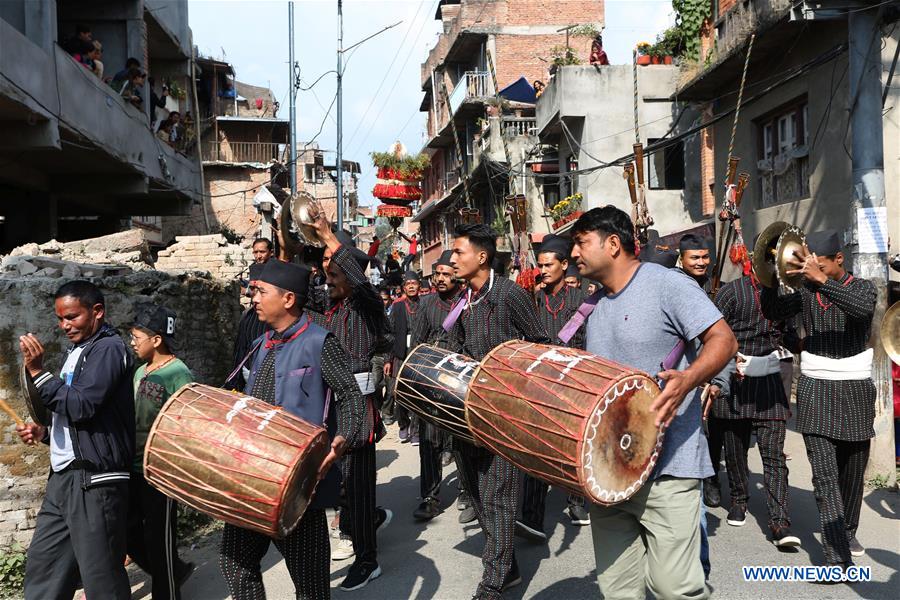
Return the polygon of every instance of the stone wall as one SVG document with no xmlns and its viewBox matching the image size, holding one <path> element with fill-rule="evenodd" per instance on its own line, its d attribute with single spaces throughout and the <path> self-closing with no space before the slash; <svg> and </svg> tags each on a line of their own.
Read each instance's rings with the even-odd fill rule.
<svg viewBox="0 0 900 600">
<path fill-rule="evenodd" d="M 108 277 L 94 280 L 105 293 L 109 322 L 125 335 L 140 305 L 151 302 L 168 306 L 178 314 L 177 354 L 189 367 L 198 381 L 220 386 L 231 369 L 234 338 L 240 314 L 238 285 L 189 274 L 176 276 L 156 271 L 145 271 L 124 276 Z M 57 326 L 52 307 L 52 297 L 63 279 L 32 277 L 0 281 L 0 354 L 5 358 L 0 364 L 0 398 L 5 400 L 22 416 L 28 415 L 18 387 L 18 370 L 21 366 L 17 337 L 31 331 L 44 343 L 47 355 L 47 367 L 56 373 L 60 369 L 68 342 Z M 12 423 L 5 415 L 0 415 L 0 549 L 16 541 L 27 546 L 31 538 L 35 516 L 40 505 L 49 464 L 48 447 L 43 445 L 28 447 L 19 442 Z"/>
<path fill-rule="evenodd" d="M 159 252 L 155 268 L 169 273 L 208 272 L 215 279 L 228 282 L 237 280 L 240 274 L 245 271 L 253 259 L 250 247 L 253 238 L 244 241 L 241 245 L 231 244 L 219 233 L 209 235 L 192 235 L 175 237 L 176 243 Z"/>
</svg>

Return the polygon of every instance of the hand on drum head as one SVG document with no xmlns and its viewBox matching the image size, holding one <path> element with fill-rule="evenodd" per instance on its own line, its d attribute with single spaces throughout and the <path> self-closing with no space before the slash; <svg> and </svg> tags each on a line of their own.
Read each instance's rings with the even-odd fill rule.
<svg viewBox="0 0 900 600">
<path fill-rule="evenodd" d="M 332 465 L 341 458 L 345 450 L 346 444 L 346 439 L 341 436 L 335 436 L 332 442 L 330 451 L 321 464 L 318 473 L 318 479 L 322 480 L 328 472 Z"/>
<path fill-rule="evenodd" d="M 688 375 L 684 371 L 672 370 L 666 370 L 657 374 L 657 378 L 666 383 L 660 394 L 649 408 L 657 413 L 655 423 L 657 427 L 667 427 L 675 416 L 679 407 L 688 392 L 692 390 L 694 386 L 690 384 Z"/>
</svg>

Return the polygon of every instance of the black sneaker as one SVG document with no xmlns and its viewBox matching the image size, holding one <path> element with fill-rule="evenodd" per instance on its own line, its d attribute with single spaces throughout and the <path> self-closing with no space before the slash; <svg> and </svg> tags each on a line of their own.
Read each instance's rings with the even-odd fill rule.
<svg viewBox="0 0 900 600">
<path fill-rule="evenodd" d="M 772 529 L 772 538 L 773 544 L 780 548 L 788 548 L 799 547 L 801 543 L 800 539 L 796 536 L 791 534 L 791 532 L 788 526 L 774 526 Z"/>
<path fill-rule="evenodd" d="M 702 486 L 703 494 L 703 501 L 706 506 L 710 508 L 714 508 L 720 506 L 721 502 L 721 494 L 718 476 L 714 475 L 703 480 Z"/>
<path fill-rule="evenodd" d="M 746 524 L 746 506 L 735 504 L 730 509 L 726 518 L 727 523 L 732 526 L 740 527 Z"/>
<path fill-rule="evenodd" d="M 477 516 L 474 508 L 471 504 L 466 506 L 467 507 L 460 511 L 458 519 L 459 523 L 464 524 L 470 523 L 476 520 Z"/>
<path fill-rule="evenodd" d="M 854 535 L 849 541 L 849 546 L 850 554 L 857 557 L 865 555 L 865 549 L 860 543 Z"/>
<path fill-rule="evenodd" d="M 514 560 L 514 562 L 511 570 L 508 574 L 501 588 L 501 593 L 506 591 L 509 589 L 518 585 L 522 582 L 522 578 L 517 565 Z"/>
<path fill-rule="evenodd" d="M 538 543 L 542 543 L 547 541 L 547 535 L 539 526 L 529 525 L 526 524 L 522 521 L 517 519 L 515 522 L 515 534 Z"/>
<path fill-rule="evenodd" d="M 401 443 L 409 443 L 409 432 L 408 428 L 401 427 L 398 436 Z"/>
<path fill-rule="evenodd" d="M 567 512 L 573 525 L 582 526 L 590 525 L 590 516 L 588 510 L 583 505 L 577 504 L 572 504 L 568 506 Z"/>
<path fill-rule="evenodd" d="M 352 564 L 344 581 L 340 584 L 340 589 L 344 591 L 352 591 L 360 589 L 364 587 L 371 581 L 379 577 L 382 573 L 380 566 L 376 563 L 365 563 L 358 561 Z"/>
<path fill-rule="evenodd" d="M 378 506 L 376 509 L 376 531 L 380 531 L 390 523 L 392 519 L 393 514 L 391 510 Z"/>
<path fill-rule="evenodd" d="M 428 521 L 439 515 L 441 512 L 438 502 L 435 498 L 426 498 L 418 507 L 414 512 L 413 515 L 415 519 L 423 521 Z"/>
</svg>

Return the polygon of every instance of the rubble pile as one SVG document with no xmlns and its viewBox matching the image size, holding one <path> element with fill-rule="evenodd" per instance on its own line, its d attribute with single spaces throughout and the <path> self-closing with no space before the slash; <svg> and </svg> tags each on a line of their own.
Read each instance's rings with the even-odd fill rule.
<svg viewBox="0 0 900 600">
<path fill-rule="evenodd" d="M 43 244 L 29 243 L 14 249 L 0 260 L 0 278 L 30 277 L 70 278 L 120 275 L 153 268 L 153 261 L 149 246 L 141 230 L 135 229 L 90 239 L 63 243 L 53 240 Z"/>
</svg>

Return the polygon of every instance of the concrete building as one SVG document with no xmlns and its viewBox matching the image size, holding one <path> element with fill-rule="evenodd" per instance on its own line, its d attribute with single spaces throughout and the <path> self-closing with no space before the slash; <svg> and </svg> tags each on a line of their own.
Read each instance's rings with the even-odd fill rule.
<svg viewBox="0 0 900 600">
<path fill-rule="evenodd" d="M 490 67 L 492 62 L 501 91 L 524 77 L 527 82 L 546 81 L 553 51 L 569 42 L 583 62 L 587 62 L 591 41 L 584 38 L 567 38 L 566 27 L 590 23 L 599 29 L 604 22 L 604 2 L 600 0 L 574 0 L 563 2 L 539 0 L 441 0 L 436 15 L 443 22 L 443 31 L 422 66 L 421 83 L 423 98 L 420 110 L 428 113 L 426 141 L 423 151 L 431 155 L 431 166 L 427 169 L 423 183 L 423 198 L 414 219 L 420 226 L 422 234 L 422 266 L 424 274 L 430 274 L 430 266 L 447 246 L 454 228 L 460 219 L 458 209 L 466 204 L 466 187 L 460 179 L 460 171 L 466 175 L 471 206 L 479 211 L 482 222 L 509 227 L 506 212 L 506 194 L 525 194 L 533 208 L 538 204 L 538 190 L 530 179 L 517 176 L 537 139 L 534 135 L 534 104 L 503 101 L 499 106 Z M 540 208 L 530 210 L 534 227 L 541 227 Z M 501 249 L 509 250 L 508 241 L 501 239 Z M 453 133 L 454 127 L 459 141 L 458 149 Z"/>
<path fill-rule="evenodd" d="M 832 18 L 803 19 L 805 7 L 789 0 L 757 0 L 748 4 L 729 0 L 712 0 L 712 26 L 702 42 L 704 55 L 710 58 L 708 66 L 686 70 L 676 97 L 697 104 L 709 121 L 734 109 L 750 32 L 756 33 L 733 151 L 741 160 L 738 170 L 750 173 L 751 182 L 743 197 L 741 220 L 745 239 L 750 240 L 770 223 L 780 220 L 796 224 L 807 232 L 828 228 L 847 231 L 851 216 L 852 180 L 849 113 L 852 102 L 848 72 L 847 19 L 841 12 Z M 880 40 L 884 96 L 883 141 L 885 188 L 888 205 L 888 232 L 900 232 L 900 84 L 896 75 L 888 85 L 900 33 L 893 23 L 886 25 Z M 732 114 L 708 126 L 705 149 L 712 163 L 705 182 L 716 189 L 716 202 L 720 205 L 732 125 Z M 733 268 L 722 279 L 729 280 L 738 274 Z M 900 280 L 896 272 L 890 272 L 894 281 Z"/>
<path fill-rule="evenodd" d="M 561 66 L 538 101 L 536 129 L 543 147 L 531 164 L 536 180 L 542 191 L 544 214 L 561 199 L 576 193 L 583 194 L 582 211 L 612 203 L 627 212 L 631 212 L 631 199 L 621 166 L 602 167 L 607 163 L 632 154 L 635 141 L 634 124 L 634 74 L 632 64 L 599 67 L 587 66 Z M 700 199 L 699 155 L 697 136 L 689 136 L 662 150 L 646 154 L 644 161 L 647 205 L 660 237 L 676 236 L 699 227 L 711 234 L 711 207 L 702 207 Z M 645 148 L 664 137 L 676 137 L 690 127 L 697 118 L 697 113 L 684 103 L 675 102 L 671 99 L 678 82 L 678 67 L 662 65 L 638 66 L 637 81 L 639 136 Z M 567 231 L 572 222 L 555 229 L 548 215 L 544 226 L 557 233 Z"/>
<path fill-rule="evenodd" d="M 142 91 L 143 106 L 139 108 L 123 99 L 119 93 L 72 57 L 62 46 L 75 34 L 76 24 L 86 24 L 103 47 L 104 80 L 124 68 L 126 58 L 134 56 L 157 82 L 171 81 L 182 90 L 191 90 L 191 42 L 187 16 L 187 0 L 106 0 L 88 3 L 18 0 L 0 1 L 0 121 L 4 122 L 0 147 L 0 249 L 8 249 L 27 241 L 72 240 L 114 232 L 130 226 L 130 218 L 137 214 L 186 214 L 202 194 L 199 158 L 180 152 L 158 139 L 151 127 L 150 89 L 146 83 Z M 170 104 L 185 113 L 192 109 L 190 93 Z"/>
</svg>

